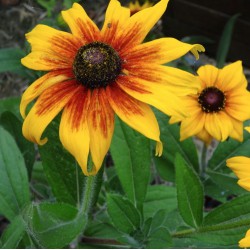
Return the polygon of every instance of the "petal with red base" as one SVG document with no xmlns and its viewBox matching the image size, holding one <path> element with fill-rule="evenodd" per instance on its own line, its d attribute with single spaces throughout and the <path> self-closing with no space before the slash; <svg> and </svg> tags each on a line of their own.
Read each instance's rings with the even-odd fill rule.
<svg viewBox="0 0 250 250">
<path fill-rule="evenodd" d="M 26 116 L 25 112 L 28 105 L 28 104 L 41 94 L 44 91 L 50 87 L 73 77 L 71 73 L 64 70 L 60 70 L 58 71 L 54 71 L 50 72 L 43 76 L 38 79 L 28 87 L 22 96 L 21 102 L 20 105 L 20 112 L 23 118 L 27 117 Z"/>
<path fill-rule="evenodd" d="M 68 82 L 60 83 L 53 86 L 43 92 L 25 119 L 23 125 L 23 135 L 29 140 L 40 145 L 47 143 L 47 138 L 41 139 L 41 135 L 47 126 L 54 118 L 64 107 L 69 101 L 74 94 L 78 91 L 81 86 L 77 86 L 73 80 Z"/>
<path fill-rule="evenodd" d="M 92 160 L 94 164 L 93 169 L 93 174 L 97 173 L 101 166 L 105 156 L 107 153 L 110 146 L 113 133 L 114 129 L 114 112 L 109 103 L 104 89 L 97 89 L 92 92 L 91 103 L 88 112 L 88 124 L 90 136 L 90 148 Z"/>
<path fill-rule="evenodd" d="M 72 97 L 70 101 L 64 108 L 61 120 L 60 125 L 59 133 L 60 139 L 63 145 L 75 158 L 80 166 L 82 170 L 85 175 L 89 175 L 92 173 L 88 171 L 87 163 L 89 152 L 89 147 L 90 139 L 89 130 L 87 122 L 87 117 L 88 109 L 90 101 L 90 91 L 84 89 L 80 89 L 82 90 L 76 92 Z"/>
<path fill-rule="evenodd" d="M 106 90 L 108 100 L 112 108 L 115 112 L 120 118 L 122 120 L 126 123 L 131 127 L 147 137 L 157 142 L 156 152 L 157 156 L 162 154 L 162 144 L 159 137 L 160 136 L 160 132 L 158 124 L 154 114 L 151 109 L 148 105 L 135 99 L 127 94 L 115 84 L 114 84 L 107 87 Z"/>
<path fill-rule="evenodd" d="M 204 52 L 205 50 L 203 46 L 198 44 L 193 44 L 193 45 L 181 42 L 173 38 L 161 38 L 156 40 L 141 44 L 134 47 L 130 49 L 124 50 L 121 51 L 121 57 L 129 63 L 131 64 L 135 64 L 139 61 L 149 64 L 163 64 L 169 62 L 178 58 L 184 55 L 189 52 L 191 52 L 195 55 L 197 60 L 199 57 L 198 52 Z"/>
<path fill-rule="evenodd" d="M 74 3 L 72 8 L 68 9 L 70 10 L 62 11 L 62 14 L 63 18 L 70 28 L 72 32 L 73 35 L 76 36 L 81 39 L 81 40 L 83 44 L 99 40 L 100 36 L 100 32 L 98 28 L 94 22 L 89 18 L 82 6 L 77 3 Z"/>
</svg>

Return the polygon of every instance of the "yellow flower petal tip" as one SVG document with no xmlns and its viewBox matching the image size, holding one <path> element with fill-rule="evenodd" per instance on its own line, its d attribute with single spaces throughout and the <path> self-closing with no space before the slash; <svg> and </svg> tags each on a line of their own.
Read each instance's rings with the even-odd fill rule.
<svg viewBox="0 0 250 250">
<path fill-rule="evenodd" d="M 155 156 L 159 156 L 160 157 L 162 155 L 163 151 L 163 146 L 162 141 L 161 143 L 160 141 L 156 143 Z"/>
<path fill-rule="evenodd" d="M 248 230 L 244 238 L 240 240 L 238 244 L 239 244 L 239 247 L 244 248 L 249 248 L 250 246 L 250 230 Z"/>
<path fill-rule="evenodd" d="M 62 12 L 62 18 L 69 27 L 71 32 L 60 31 L 45 25 L 37 25 L 26 37 L 31 46 L 31 53 L 21 60 L 22 64 L 31 69 L 47 72 L 27 88 L 22 97 L 20 108 L 21 115 L 24 119 L 23 128 L 23 134 L 29 140 L 41 145 L 47 142 L 47 138 L 41 139 L 44 131 L 57 115 L 62 113 L 59 130 L 59 137 L 62 144 L 76 159 L 85 175 L 95 175 L 98 171 L 110 146 L 113 134 L 115 114 L 124 122 L 145 136 L 156 141 L 156 155 L 160 156 L 164 148 L 159 140 L 160 130 L 155 116 L 150 106 L 152 106 L 171 116 L 183 117 L 185 114 L 182 99 L 184 95 L 193 94 L 197 92 L 197 85 L 194 80 L 194 76 L 184 71 L 164 66 L 168 62 L 176 59 L 191 51 L 197 56 L 198 51 L 203 51 L 202 45 L 192 45 L 184 43 L 172 38 L 164 38 L 141 44 L 149 32 L 162 16 L 168 4 L 168 0 L 162 0 L 151 7 L 148 2 L 144 9 L 131 16 L 129 9 L 124 7 L 116 0 L 111 0 L 106 11 L 104 23 L 101 30 L 88 16 L 83 7 L 75 2 L 71 8 Z M 90 154 L 95 166 L 89 173 L 86 165 Z M 35 100 L 33 106 L 26 116 L 26 107 Z"/>
<path fill-rule="evenodd" d="M 246 79 L 243 73 L 242 65 L 240 61 L 226 65 L 223 69 L 219 69 L 211 65 L 206 65 L 199 68 L 196 77 L 199 83 L 199 90 L 197 94 L 190 94 L 183 97 L 182 100 L 183 106 L 188 108 L 189 115 L 181 119 L 176 118 L 171 118 L 171 122 L 180 120 L 181 123 L 180 134 L 181 141 L 192 136 L 196 136 L 208 144 L 213 138 L 222 142 L 226 140 L 230 137 L 241 142 L 243 139 L 243 122 L 250 118 L 250 101 L 249 103 L 250 92 L 247 90 Z M 197 46 L 198 49 L 202 50 L 203 46 Z M 248 126 L 246 130 L 250 131 Z"/>
<path fill-rule="evenodd" d="M 201 45 L 199 44 L 195 44 L 193 48 L 192 47 L 191 51 L 195 57 L 197 61 L 199 58 L 199 53 L 197 52 L 205 52 L 205 48 Z"/>
<path fill-rule="evenodd" d="M 245 127 L 244 129 L 250 133 L 250 127 Z"/>
</svg>

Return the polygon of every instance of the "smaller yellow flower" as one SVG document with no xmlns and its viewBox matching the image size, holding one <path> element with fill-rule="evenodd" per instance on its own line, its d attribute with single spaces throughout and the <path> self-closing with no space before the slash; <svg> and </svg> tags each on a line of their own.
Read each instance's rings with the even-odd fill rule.
<svg viewBox="0 0 250 250">
<path fill-rule="evenodd" d="M 211 65 L 202 66 L 197 70 L 198 75 L 197 77 L 200 82 L 200 88 L 197 95 L 192 94 L 182 98 L 190 112 L 190 116 L 182 118 L 172 117 L 169 123 L 181 122 L 180 141 L 195 135 L 209 145 L 213 137 L 219 141 L 225 141 L 229 136 L 239 141 L 243 141 L 243 122 L 250 118 L 250 92 L 247 91 L 247 81 L 243 73 L 242 62 L 238 61 L 224 67 L 223 69 L 219 69 Z"/>
<path fill-rule="evenodd" d="M 231 158 L 226 161 L 227 166 L 232 170 L 239 179 L 238 183 L 240 186 L 248 191 L 250 191 L 250 158 L 242 156 L 237 156 Z"/>
<path fill-rule="evenodd" d="M 244 248 L 249 248 L 250 246 L 250 229 L 249 229 L 246 234 L 244 238 L 239 241 L 239 247 Z"/>
<path fill-rule="evenodd" d="M 153 3 L 151 3 L 147 0 L 145 1 L 143 5 L 140 4 L 138 0 L 134 1 L 136 2 L 130 2 L 128 6 L 128 7 L 130 10 L 130 12 L 131 16 L 136 13 L 142 10 L 153 6 Z"/>
</svg>

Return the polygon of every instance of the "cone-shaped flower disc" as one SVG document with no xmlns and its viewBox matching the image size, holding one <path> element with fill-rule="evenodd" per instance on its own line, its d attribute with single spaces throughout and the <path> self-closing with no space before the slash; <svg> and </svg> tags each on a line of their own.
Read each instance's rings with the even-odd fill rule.
<svg viewBox="0 0 250 250">
<path fill-rule="evenodd" d="M 186 96 L 183 100 L 189 109 L 191 114 L 189 117 L 181 119 L 171 118 L 171 123 L 181 121 L 180 139 L 183 140 L 191 136 L 195 135 L 208 144 L 209 144 L 212 138 L 222 141 L 226 140 L 229 136 L 239 141 L 243 141 L 243 121 L 244 121 L 250 118 L 250 94 L 247 90 L 247 81 L 244 75 L 241 61 L 238 61 L 222 68 L 221 70 L 211 65 L 202 66 L 198 70 L 198 78 L 200 82 L 200 88 L 198 94 Z"/>
<path fill-rule="evenodd" d="M 117 0 L 111 0 L 107 9 L 104 24 L 100 31 L 79 4 L 74 3 L 72 8 L 61 13 L 72 33 L 60 31 L 44 25 L 37 25 L 26 37 L 32 48 L 31 53 L 21 60 L 24 66 L 36 70 L 50 71 L 34 82 L 23 94 L 20 107 L 21 113 L 24 119 L 23 134 L 29 140 L 41 145 L 47 142 L 47 138 L 41 139 L 42 133 L 55 116 L 62 111 L 59 134 L 62 145 L 76 158 L 85 175 L 92 175 L 97 173 L 110 146 L 114 128 L 114 114 L 118 115 L 124 122 L 147 137 L 157 142 L 156 155 L 162 155 L 162 146 L 159 136 L 159 128 L 155 117 L 149 105 L 152 105 L 169 115 L 182 117 L 187 113 L 179 96 L 198 92 L 198 84 L 194 76 L 183 71 L 160 65 L 176 59 L 190 51 L 198 58 L 198 51 L 205 51 L 201 45 L 190 45 L 171 38 L 164 38 L 141 44 L 147 34 L 165 11 L 168 0 L 162 0 L 154 6 L 138 12 L 130 17 L 130 10 L 121 6 Z M 90 173 L 87 169 L 87 160 L 90 151 L 94 166 Z M 26 118 L 25 110 L 28 104 L 37 98 L 36 102 Z"/>
</svg>

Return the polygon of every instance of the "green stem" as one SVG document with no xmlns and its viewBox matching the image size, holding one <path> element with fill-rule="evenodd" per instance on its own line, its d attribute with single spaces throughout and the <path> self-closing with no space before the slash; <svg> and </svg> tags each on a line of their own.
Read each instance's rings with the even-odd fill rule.
<svg viewBox="0 0 250 250">
<path fill-rule="evenodd" d="M 182 237 L 186 235 L 194 233 L 196 230 L 194 229 L 188 229 L 180 231 L 179 231 L 172 234 L 171 236 L 174 237 Z"/>
<path fill-rule="evenodd" d="M 95 176 L 89 176 L 87 177 L 86 178 L 86 182 L 81 203 L 79 210 L 79 213 L 88 216 L 89 210 L 92 204 L 92 200 L 94 191 L 95 181 Z"/>
<path fill-rule="evenodd" d="M 206 174 L 207 160 L 206 162 L 207 156 L 207 147 L 205 143 L 203 143 L 203 145 L 201 155 L 201 177 L 205 178 Z"/>
</svg>

